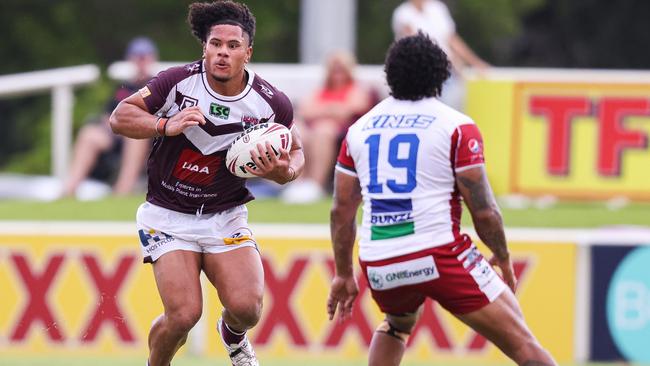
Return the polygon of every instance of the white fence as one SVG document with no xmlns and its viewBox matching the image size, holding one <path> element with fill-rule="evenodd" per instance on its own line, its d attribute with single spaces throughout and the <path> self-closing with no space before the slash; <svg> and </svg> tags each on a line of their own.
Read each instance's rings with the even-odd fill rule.
<svg viewBox="0 0 650 366">
<path fill-rule="evenodd" d="M 100 75 L 99 69 L 95 64 L 78 66 L 0 76 L 0 97 L 35 94 L 45 91 L 52 94 L 52 124 L 51 147 L 51 163 L 52 175 L 60 179 L 64 178 L 68 170 L 69 156 L 72 133 L 72 121 L 74 102 L 73 88 L 76 86 L 85 85 L 96 81 Z"/>
</svg>

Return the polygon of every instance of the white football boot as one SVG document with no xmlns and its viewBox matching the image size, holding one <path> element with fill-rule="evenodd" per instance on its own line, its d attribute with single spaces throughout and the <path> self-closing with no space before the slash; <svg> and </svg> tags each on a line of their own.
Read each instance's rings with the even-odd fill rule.
<svg viewBox="0 0 650 366">
<path fill-rule="evenodd" d="M 228 353 L 232 363 L 232 366 L 259 366 L 259 363 L 256 357 L 253 349 L 246 335 L 243 340 L 237 344 L 226 344 L 226 343 L 221 334 L 221 329 L 223 320 L 220 317 L 217 323 L 217 330 L 224 345 Z"/>
</svg>

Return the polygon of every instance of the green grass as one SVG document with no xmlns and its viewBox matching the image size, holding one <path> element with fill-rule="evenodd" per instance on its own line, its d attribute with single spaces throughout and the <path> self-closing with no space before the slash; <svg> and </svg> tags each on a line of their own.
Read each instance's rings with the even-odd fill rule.
<svg viewBox="0 0 650 366">
<path fill-rule="evenodd" d="M 603 202 L 561 202 L 549 208 L 541 209 L 531 207 L 524 209 L 512 209 L 502 206 L 505 225 L 509 227 L 550 227 L 561 228 L 584 227 L 597 227 L 619 225 L 633 225 L 650 226 L 650 203 L 632 203 L 617 210 L 609 210 Z M 131 221 L 135 219 L 135 211 L 145 197 L 139 195 L 122 198 L 109 198 L 97 201 L 84 202 L 68 199 L 51 202 L 16 201 L 0 201 L 0 220 L 52 220 Z M 324 200 L 310 205 L 286 205 L 275 199 L 255 200 L 249 204 L 250 222 L 281 223 L 328 223 L 330 200 Z M 463 216 L 463 225 L 471 225 L 466 209 Z"/>
<path fill-rule="evenodd" d="M 9 357 L 3 357 L 0 363 L 3 366 L 85 366 L 89 365 L 96 366 L 143 366 L 145 361 L 140 358 L 120 358 L 116 357 L 106 358 L 73 357 L 67 358 L 56 358 L 34 357 L 27 358 Z M 225 359 L 205 358 L 191 357 L 185 356 L 174 359 L 173 366 L 229 366 L 230 364 Z M 303 366 L 307 363 L 304 361 L 277 361 L 273 362 L 261 362 L 265 366 Z M 564 364 L 561 366 L 613 366 L 618 364 L 611 363 L 607 364 L 603 363 L 589 363 L 585 364 Z M 362 366 L 366 364 L 362 362 L 349 362 L 336 360 L 336 366 Z M 309 366 L 332 366 L 332 361 L 320 361 L 308 360 Z M 431 366 L 436 363 L 415 363 L 403 362 L 401 366 Z M 454 362 L 444 366 L 475 366 L 475 364 L 458 362 Z M 513 364 L 489 364 L 485 366 L 504 366 Z"/>
</svg>

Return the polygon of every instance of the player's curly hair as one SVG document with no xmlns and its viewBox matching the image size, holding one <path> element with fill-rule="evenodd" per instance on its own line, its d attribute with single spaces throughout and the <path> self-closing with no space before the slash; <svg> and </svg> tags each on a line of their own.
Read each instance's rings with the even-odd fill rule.
<svg viewBox="0 0 650 366">
<path fill-rule="evenodd" d="M 419 31 L 418 34 L 397 40 L 392 44 L 387 53 L 384 69 L 387 81 L 391 91 L 391 95 L 397 99 L 404 100 L 417 100 L 441 95 L 443 83 L 450 77 L 451 64 L 443 50 L 426 35 Z"/>
<path fill-rule="evenodd" d="M 240 26 L 249 37 L 249 45 L 252 46 L 254 38 L 256 26 L 256 21 L 254 16 L 246 5 L 228 0 L 218 0 L 211 3 L 192 3 L 189 7 L 188 22 L 194 35 L 202 43 L 206 43 L 211 27 L 217 24 L 227 24 Z"/>
</svg>

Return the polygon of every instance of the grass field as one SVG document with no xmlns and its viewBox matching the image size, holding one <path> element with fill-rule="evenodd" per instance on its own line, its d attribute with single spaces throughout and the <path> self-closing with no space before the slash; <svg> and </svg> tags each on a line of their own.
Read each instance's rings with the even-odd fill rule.
<svg viewBox="0 0 650 366">
<path fill-rule="evenodd" d="M 505 225 L 509 227 L 551 227 L 560 228 L 583 227 L 596 227 L 624 225 L 650 226 L 650 203 L 632 203 L 616 210 L 608 209 L 604 202 L 560 202 L 551 207 L 543 209 L 532 207 L 521 209 L 514 209 L 501 205 Z M 122 198 L 109 198 L 104 200 L 88 202 L 81 202 L 69 199 L 49 202 L 0 201 L 0 220 L 84 220 L 134 221 L 136 208 L 144 200 L 141 195 Z M 288 206 L 275 199 L 255 200 L 249 204 L 250 222 L 283 223 L 328 223 L 330 200 L 324 200 L 313 204 Z M 463 215 L 463 225 L 472 225 L 467 213 Z"/>
<path fill-rule="evenodd" d="M 114 366 L 144 366 L 144 360 L 137 358 L 110 358 L 106 359 L 88 358 L 70 358 L 58 360 L 34 357 L 29 359 L 19 358 L 0 358 L 0 365 L 5 366 Z M 214 359 L 190 357 L 185 356 L 174 360 L 173 366 L 230 366 L 230 363 L 223 359 Z M 305 362 L 276 361 L 274 362 L 260 362 L 265 366 L 305 366 Z M 625 365 L 612 363 L 607 364 L 603 363 L 588 363 L 584 364 L 564 364 L 561 366 L 606 366 Z M 412 363 L 404 362 L 401 366 L 430 366 L 441 365 L 434 363 Z M 362 366 L 366 363 L 353 363 L 341 361 L 337 361 L 335 366 Z M 321 362 L 310 360 L 308 366 L 332 366 L 331 362 Z M 443 366 L 478 366 L 480 365 L 457 362 L 446 364 Z M 490 364 L 481 366 L 505 366 L 511 364 Z M 637 366 L 645 366 L 643 365 L 634 365 Z"/>
</svg>

